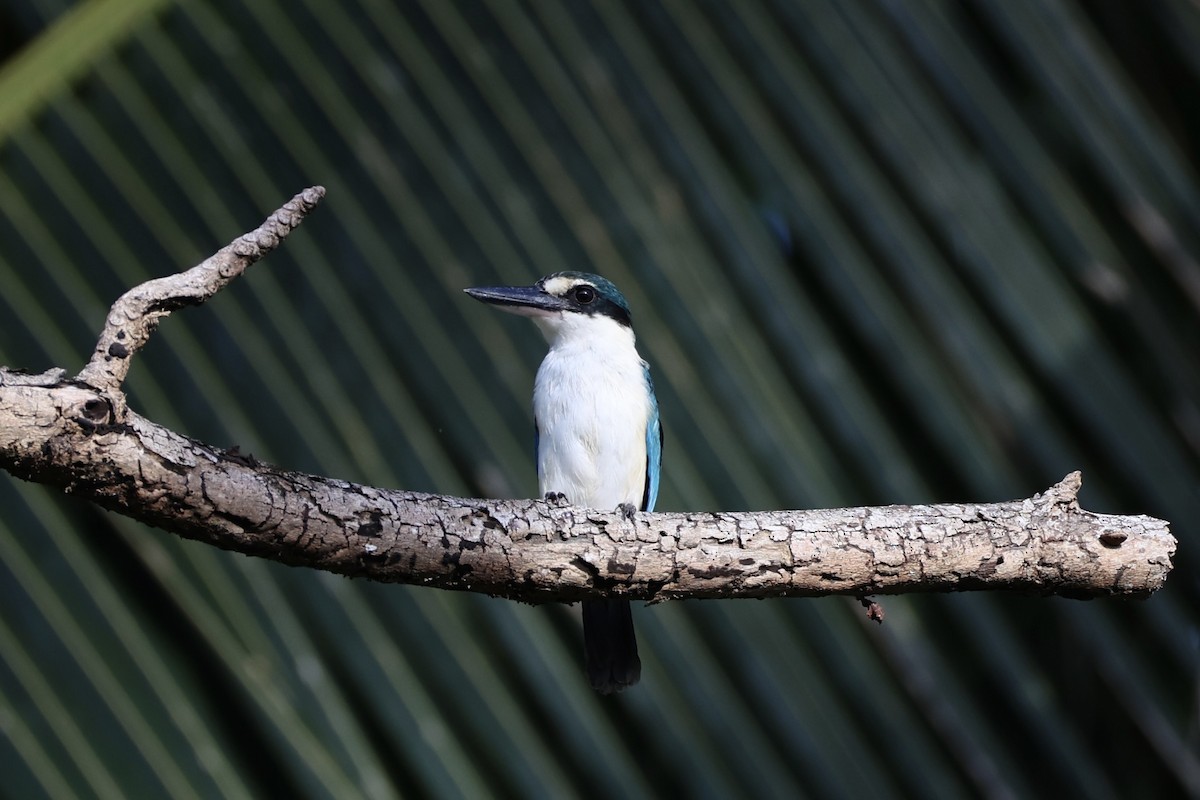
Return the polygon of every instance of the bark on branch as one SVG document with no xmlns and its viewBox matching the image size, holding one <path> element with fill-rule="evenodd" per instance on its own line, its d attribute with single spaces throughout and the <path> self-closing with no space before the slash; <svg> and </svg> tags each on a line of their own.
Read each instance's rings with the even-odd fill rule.
<svg viewBox="0 0 1200 800">
<path fill-rule="evenodd" d="M 296 196 L 259 227 L 188 271 L 142 284 L 119 299 L 110 311 L 92 359 L 74 380 L 58 369 L 32 376 L 0 368 L 0 466 L 19 478 L 41 482 L 171 532 L 238 552 L 375 580 L 475 591 L 531 602 L 573 601 L 606 593 L 648 600 L 848 594 L 858 595 L 978 589 L 1017 590 L 1084 598 L 1111 595 L 1146 596 L 1164 585 L 1176 544 L 1165 521 L 1143 516 L 1107 516 L 1081 510 L 1077 502 L 1080 474 L 1073 473 L 1041 495 L 1011 502 L 740 513 L 641 513 L 632 522 L 616 512 L 555 505 L 541 500 L 503 501 L 459 498 L 383 489 L 287 471 L 181 436 L 127 409 L 121 387 L 133 355 L 144 345 L 160 320 L 176 308 L 205 301 L 280 242 L 319 201 L 324 191 L 317 186 Z"/>
</svg>

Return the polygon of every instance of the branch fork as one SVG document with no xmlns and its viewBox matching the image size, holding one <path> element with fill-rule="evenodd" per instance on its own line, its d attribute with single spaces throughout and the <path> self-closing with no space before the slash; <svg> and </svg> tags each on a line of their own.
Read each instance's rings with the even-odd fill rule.
<svg viewBox="0 0 1200 800">
<path fill-rule="evenodd" d="M 302 191 L 274 212 L 256 229 L 238 238 L 201 263 L 184 272 L 148 281 L 127 291 L 111 307 L 91 358 L 74 380 L 92 387 L 114 399 L 114 412 L 120 419 L 125 409 L 121 388 L 128 373 L 132 358 L 144 347 L 162 319 L 179 308 L 202 304 L 240 275 L 251 265 L 279 246 L 290 232 L 297 227 L 325 195 L 324 187 L 316 186 Z"/>
</svg>

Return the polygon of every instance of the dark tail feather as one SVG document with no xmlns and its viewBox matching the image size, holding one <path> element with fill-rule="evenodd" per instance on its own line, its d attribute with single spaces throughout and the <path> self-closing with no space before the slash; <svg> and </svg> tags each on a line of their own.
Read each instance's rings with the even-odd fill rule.
<svg viewBox="0 0 1200 800">
<path fill-rule="evenodd" d="M 641 667 L 637 647 L 630 602 L 626 600 L 598 600 L 582 602 L 582 611 L 587 674 L 592 687 L 602 694 L 611 694 L 634 684 L 639 680 Z"/>
</svg>

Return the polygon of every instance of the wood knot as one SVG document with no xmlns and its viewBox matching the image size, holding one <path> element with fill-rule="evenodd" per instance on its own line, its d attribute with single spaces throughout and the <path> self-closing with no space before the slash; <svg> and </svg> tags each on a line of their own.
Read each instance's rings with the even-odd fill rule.
<svg viewBox="0 0 1200 800">
<path fill-rule="evenodd" d="M 89 421 L 98 424 L 107 421 L 111 414 L 112 410 L 111 405 L 105 400 L 99 397 L 93 397 L 85 402 L 83 406 L 83 417 Z"/>
</svg>

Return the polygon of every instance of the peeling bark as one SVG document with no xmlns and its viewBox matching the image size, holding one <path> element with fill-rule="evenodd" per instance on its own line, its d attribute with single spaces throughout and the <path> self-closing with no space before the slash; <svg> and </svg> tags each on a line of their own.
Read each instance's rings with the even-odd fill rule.
<svg viewBox="0 0 1200 800">
<path fill-rule="evenodd" d="M 90 362 L 71 380 L 59 369 L 35 376 L 0 369 L 0 466 L 19 478 L 44 483 L 175 534 L 250 555 L 375 580 L 481 592 L 529 602 L 573 601 L 605 594 L 645 599 L 894 594 L 907 592 L 1005 589 L 1084 598 L 1111 595 L 1146 596 L 1164 585 L 1176 544 L 1165 521 L 1143 516 L 1107 516 L 1084 511 L 1078 506 L 1079 472 L 1033 498 L 1002 503 L 904 506 L 742 513 L 639 513 L 632 522 L 616 511 L 598 511 L 535 500 L 507 501 L 459 498 L 383 489 L 287 471 L 179 435 L 128 410 L 121 388 L 129 363 L 162 318 L 177 308 L 203 302 L 282 241 L 322 196 L 319 186 L 298 195 L 259 227 L 191 270 L 137 286 L 114 304 Z"/>
</svg>

